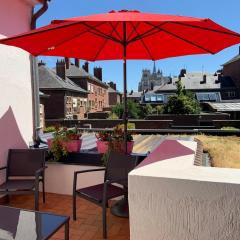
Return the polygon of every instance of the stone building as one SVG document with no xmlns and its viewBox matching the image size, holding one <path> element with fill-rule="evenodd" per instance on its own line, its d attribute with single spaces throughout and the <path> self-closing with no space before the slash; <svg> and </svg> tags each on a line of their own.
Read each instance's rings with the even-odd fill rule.
<svg viewBox="0 0 240 240">
<path fill-rule="evenodd" d="M 43 103 L 45 112 L 45 119 L 83 119 L 85 113 L 87 109 L 87 98 L 88 92 L 77 85 L 72 81 L 66 77 L 65 67 L 65 63 L 62 59 L 62 61 L 57 61 L 56 66 L 56 72 L 48 68 L 43 62 L 39 63 L 39 83 L 40 91 L 50 96 L 47 98 L 43 99 Z"/>
<path fill-rule="evenodd" d="M 180 74 L 182 84 L 185 88 L 185 89 L 190 91 L 194 93 L 196 98 L 200 102 L 219 102 L 223 99 L 224 100 L 230 100 L 235 99 L 237 95 L 228 95 L 229 91 L 236 92 L 236 87 L 231 79 L 223 76 L 222 75 L 221 71 L 217 72 L 213 74 L 209 73 L 197 72 L 188 72 L 184 69 L 185 70 L 181 70 L 181 76 Z M 177 87 L 176 83 L 179 79 L 179 77 L 173 77 L 167 82 L 158 87 L 156 87 L 151 91 L 145 91 L 142 97 L 142 103 L 147 103 L 156 104 L 167 103 L 169 96 L 176 94 Z"/>
<path fill-rule="evenodd" d="M 138 90 L 139 92 L 149 90 L 153 90 L 155 87 L 160 86 L 165 83 L 169 81 L 169 77 L 167 77 L 163 76 L 163 74 L 161 70 L 156 70 L 156 66 L 154 61 L 154 65 L 152 73 L 149 69 L 143 69 L 142 71 L 142 75 L 140 83 L 139 81 Z"/>
</svg>

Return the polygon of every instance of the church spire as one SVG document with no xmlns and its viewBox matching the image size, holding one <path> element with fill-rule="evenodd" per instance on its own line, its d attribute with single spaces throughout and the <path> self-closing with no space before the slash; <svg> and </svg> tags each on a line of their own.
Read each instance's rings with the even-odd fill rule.
<svg viewBox="0 0 240 240">
<path fill-rule="evenodd" d="M 154 60 L 153 73 L 156 73 L 156 67 L 155 62 Z"/>
</svg>

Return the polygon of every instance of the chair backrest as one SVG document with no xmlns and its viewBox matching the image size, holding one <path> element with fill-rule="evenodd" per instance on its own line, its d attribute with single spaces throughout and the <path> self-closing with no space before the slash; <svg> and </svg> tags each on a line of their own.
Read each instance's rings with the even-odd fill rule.
<svg viewBox="0 0 240 240">
<path fill-rule="evenodd" d="M 124 154 L 126 153 L 118 152 L 110 152 L 106 168 L 105 179 L 107 180 L 111 180 L 126 179 L 126 182 L 128 178 L 128 174 L 136 165 L 136 157 L 129 155 Z"/>
<path fill-rule="evenodd" d="M 45 166 L 45 152 L 44 150 L 36 149 L 10 149 L 8 155 L 8 162 L 7 177 L 18 176 L 35 176 L 35 172 L 39 169 Z"/>
</svg>

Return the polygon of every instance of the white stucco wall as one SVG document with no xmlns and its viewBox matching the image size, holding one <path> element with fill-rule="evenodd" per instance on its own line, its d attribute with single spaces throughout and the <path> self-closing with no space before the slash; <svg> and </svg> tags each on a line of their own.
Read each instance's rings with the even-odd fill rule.
<svg viewBox="0 0 240 240">
<path fill-rule="evenodd" d="M 0 91 L 1 89 L 0 98 L 0 166 L 6 165 L 6 159 L 8 148 L 18 148 L 27 147 L 32 140 L 33 128 L 31 82 L 31 75 L 29 54 L 22 50 L 12 47 L 0 45 Z M 0 38 L 8 37 L 23 32 L 30 30 L 30 25 L 32 13 L 32 7 L 38 2 L 35 0 L 5 0 L 0 2 Z M 2 175 L 0 175 L 0 182 L 2 179 Z"/>
<path fill-rule="evenodd" d="M 153 163 L 133 170 L 129 175 L 129 188 L 130 228 L 131 240 L 197 240 L 239 240 L 240 228 L 240 223 L 239 219 L 240 211 L 240 169 L 235 169 L 204 167 L 194 166 L 194 154 L 191 154 Z M 180 141 L 184 144 L 194 150 L 196 143 Z"/>
<path fill-rule="evenodd" d="M 73 187 L 73 181 L 74 173 L 75 171 L 79 171 L 100 168 L 98 167 L 93 166 L 77 165 L 69 165 L 58 163 L 49 163 L 47 164 L 48 168 L 46 170 L 46 192 L 61 194 L 72 195 Z M 98 172 L 93 172 L 81 174 L 78 175 L 77 187 L 80 188 L 86 187 L 97 184 L 103 183 L 104 179 L 104 171 L 96 171 Z"/>
</svg>

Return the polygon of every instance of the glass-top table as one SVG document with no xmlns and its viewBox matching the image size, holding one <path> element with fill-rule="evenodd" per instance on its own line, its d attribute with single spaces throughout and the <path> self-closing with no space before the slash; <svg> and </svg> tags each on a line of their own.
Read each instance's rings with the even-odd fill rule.
<svg viewBox="0 0 240 240">
<path fill-rule="evenodd" d="M 5 206 L 0 206 L 0 240 L 46 240 L 48 239 L 63 226 L 65 226 L 65 240 L 69 240 L 69 216 L 64 216 L 47 213 L 27 210 Z"/>
</svg>

